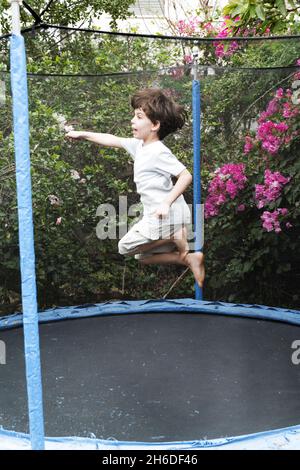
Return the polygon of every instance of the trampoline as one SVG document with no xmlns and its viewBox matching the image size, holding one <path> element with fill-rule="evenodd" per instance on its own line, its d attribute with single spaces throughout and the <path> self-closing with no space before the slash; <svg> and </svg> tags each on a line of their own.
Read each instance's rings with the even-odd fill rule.
<svg viewBox="0 0 300 470">
<path fill-rule="evenodd" d="M 271 449 L 274 443 L 299 445 L 300 406 L 299 402 L 300 370 L 292 361 L 292 344 L 299 336 L 300 313 L 296 311 L 257 306 L 219 303 L 183 299 L 160 302 L 148 301 L 117 302 L 71 308 L 63 308 L 41 312 L 40 339 L 43 380 L 45 431 L 47 436 L 60 437 L 53 441 L 62 445 L 93 446 L 97 448 L 128 448 L 133 447 L 192 448 L 237 446 L 245 449 L 256 441 Z M 1 322 L 1 338 L 5 341 L 7 350 L 7 366 L 1 369 L 1 388 L 2 392 L 1 425 L 11 433 L 1 432 L 2 437 L 21 438 L 28 433 L 27 402 L 24 375 L 23 339 L 20 315 L 5 317 Z M 71 439 L 66 436 L 77 436 L 82 439 Z"/>
<path fill-rule="evenodd" d="M 24 42 L 16 25 L 11 40 L 11 71 L 13 96 L 21 262 L 23 315 L 17 313 L 0 319 L 0 344 L 5 346 L 5 365 L 0 367 L 1 404 L 0 413 L 0 449 L 152 449 L 300 449 L 300 371 L 299 358 L 300 311 L 252 304 L 238 304 L 202 300 L 202 290 L 196 287 L 196 299 L 117 301 L 58 308 L 37 312 L 29 153 L 27 110 L 27 90 Z M 196 66 L 193 87 L 194 172 L 195 176 L 194 201 L 195 208 L 201 201 L 200 184 L 200 86 Z M 196 229 L 195 252 L 202 249 L 200 215 L 195 209 L 194 218 Z"/>
</svg>

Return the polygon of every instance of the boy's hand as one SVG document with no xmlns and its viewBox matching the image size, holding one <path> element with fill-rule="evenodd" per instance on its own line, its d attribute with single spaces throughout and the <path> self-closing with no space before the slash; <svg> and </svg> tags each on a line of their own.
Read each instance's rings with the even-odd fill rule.
<svg viewBox="0 0 300 470">
<path fill-rule="evenodd" d="M 83 133 L 79 131 L 75 131 L 74 130 L 70 131 L 65 134 L 65 138 L 68 138 L 77 140 L 82 139 L 84 138 L 82 134 Z"/>
<path fill-rule="evenodd" d="M 164 202 L 165 203 L 160 204 L 157 208 L 154 214 L 155 217 L 160 218 L 165 218 L 168 216 L 170 208 L 170 206 L 168 203 Z"/>
</svg>

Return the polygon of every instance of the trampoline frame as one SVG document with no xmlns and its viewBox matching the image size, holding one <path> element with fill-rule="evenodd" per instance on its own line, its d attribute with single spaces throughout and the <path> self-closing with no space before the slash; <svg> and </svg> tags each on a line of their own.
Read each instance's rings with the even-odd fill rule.
<svg viewBox="0 0 300 470">
<path fill-rule="evenodd" d="M 236 304 L 223 302 L 203 301 L 188 298 L 184 299 L 124 301 L 107 302 L 96 304 L 87 304 L 70 307 L 63 307 L 48 309 L 39 313 L 39 323 L 44 323 L 92 317 L 146 313 L 178 313 L 182 312 L 200 314 L 235 316 L 270 321 L 282 322 L 294 325 L 300 326 L 300 311 L 252 304 Z M 300 425 L 238 436 L 233 436 L 222 438 L 203 440 L 164 442 L 155 442 L 121 441 L 109 439 L 70 437 L 47 437 L 45 441 L 46 449 L 63 449 L 126 450 L 150 449 L 167 450 L 225 449 L 239 450 L 246 449 L 300 449 Z M 30 438 L 29 434 L 0 429 L 0 448 L 5 445 L 11 448 L 30 448 Z M 22 314 L 18 313 L 0 318 L 0 331 L 22 326 Z"/>
</svg>

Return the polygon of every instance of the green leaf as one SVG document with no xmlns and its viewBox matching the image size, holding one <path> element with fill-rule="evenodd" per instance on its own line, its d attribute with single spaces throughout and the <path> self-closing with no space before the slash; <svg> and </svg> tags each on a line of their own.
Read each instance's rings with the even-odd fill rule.
<svg viewBox="0 0 300 470">
<path fill-rule="evenodd" d="M 239 5 L 231 11 L 230 14 L 231 17 L 234 17 L 241 14 L 245 13 L 245 12 L 247 9 L 247 5 Z"/>
<path fill-rule="evenodd" d="M 275 0 L 277 6 L 282 15 L 285 16 L 287 15 L 287 9 L 286 11 L 285 1 L 283 0 Z"/>
<path fill-rule="evenodd" d="M 272 32 L 276 33 L 281 31 L 284 26 L 284 22 L 280 20 L 276 22 L 272 29 Z"/>
<path fill-rule="evenodd" d="M 259 18 L 264 21 L 265 19 L 265 13 L 264 9 L 262 5 L 257 5 L 255 8 L 256 13 L 258 17 Z"/>
<path fill-rule="evenodd" d="M 255 19 L 256 17 L 256 10 L 255 6 L 251 5 L 250 8 L 249 12 L 250 14 L 250 18 L 251 18 Z"/>
</svg>

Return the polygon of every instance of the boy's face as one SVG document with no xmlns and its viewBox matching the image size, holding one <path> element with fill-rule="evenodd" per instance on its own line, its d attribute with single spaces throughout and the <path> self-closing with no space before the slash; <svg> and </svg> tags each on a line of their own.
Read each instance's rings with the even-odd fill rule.
<svg viewBox="0 0 300 470">
<path fill-rule="evenodd" d="M 159 122 L 155 124 L 150 120 L 142 109 L 143 108 L 139 108 L 134 110 L 134 116 L 131 121 L 133 136 L 138 139 L 142 139 L 146 141 L 151 137 L 157 136 L 157 132 L 159 128 L 160 124 Z"/>
</svg>

